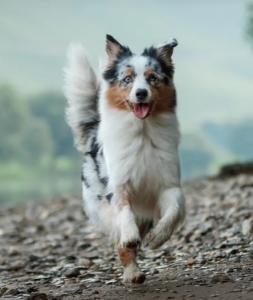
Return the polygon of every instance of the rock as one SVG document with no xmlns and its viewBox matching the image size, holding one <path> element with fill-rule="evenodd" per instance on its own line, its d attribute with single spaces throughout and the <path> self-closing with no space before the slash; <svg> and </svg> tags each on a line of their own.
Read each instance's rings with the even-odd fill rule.
<svg viewBox="0 0 253 300">
<path fill-rule="evenodd" d="M 14 246 L 11 246 L 8 250 L 8 255 L 12 256 L 16 256 L 20 254 L 20 252 L 18 248 Z"/>
<path fill-rule="evenodd" d="M 247 218 L 244 222 L 243 220 L 242 227 L 242 233 L 246 236 L 252 236 L 253 234 L 253 217 L 252 217 L 248 219 Z"/>
<path fill-rule="evenodd" d="M 27 288 L 27 292 L 30 293 L 30 294 L 38 291 L 38 287 L 34 286 L 29 287 Z"/>
<path fill-rule="evenodd" d="M 201 255 L 199 255 L 196 259 L 197 263 L 201 264 L 205 264 L 206 263 L 206 259 Z"/>
<path fill-rule="evenodd" d="M 36 292 L 37 293 L 32 293 L 31 295 L 27 297 L 27 300 L 48 300 L 48 295 L 46 293 L 42 293 Z"/>
<path fill-rule="evenodd" d="M 196 260 L 192 258 L 188 259 L 189 260 L 185 263 L 189 266 L 191 266 L 195 264 L 196 262 Z"/>
<path fill-rule="evenodd" d="M 23 261 L 19 260 L 11 262 L 9 267 L 7 268 L 11 271 L 17 271 L 23 269 L 25 267 L 25 263 Z"/>
<path fill-rule="evenodd" d="M 69 263 L 75 262 L 77 259 L 78 258 L 74 255 L 70 255 L 66 256 L 66 261 Z"/>
<path fill-rule="evenodd" d="M 81 265 L 87 267 L 87 268 L 91 266 L 92 265 L 92 261 L 90 259 L 84 258 L 80 258 L 78 261 L 80 266 Z"/>
<path fill-rule="evenodd" d="M 251 161 L 250 163 L 246 162 L 248 163 L 245 163 L 229 164 L 222 167 L 221 168 L 219 172 L 218 177 L 224 178 L 234 176 L 241 174 L 253 174 L 253 164 Z"/>
<path fill-rule="evenodd" d="M 34 262 L 39 260 L 41 258 L 39 256 L 32 254 L 30 254 L 28 258 L 30 262 Z"/>
<path fill-rule="evenodd" d="M 6 286 L 2 286 L 4 287 L 0 287 L 0 296 L 3 296 L 4 294 L 8 289 Z"/>
<path fill-rule="evenodd" d="M 5 295 L 10 295 L 15 296 L 21 294 L 21 290 L 18 288 L 11 288 L 7 290 L 6 291 L 4 294 Z"/>
<path fill-rule="evenodd" d="M 80 275 L 80 268 L 76 267 L 72 267 L 74 268 L 70 268 L 65 271 L 64 271 L 63 275 L 66 277 L 70 278 L 72 277 L 76 277 Z"/>
<path fill-rule="evenodd" d="M 213 275 L 210 281 L 212 283 L 218 283 L 231 282 L 232 280 L 229 276 L 223 273 L 219 273 L 221 274 L 217 274 Z"/>
<path fill-rule="evenodd" d="M 116 279 L 113 279 L 109 280 L 105 282 L 107 285 L 112 284 L 117 282 L 117 280 Z"/>
</svg>

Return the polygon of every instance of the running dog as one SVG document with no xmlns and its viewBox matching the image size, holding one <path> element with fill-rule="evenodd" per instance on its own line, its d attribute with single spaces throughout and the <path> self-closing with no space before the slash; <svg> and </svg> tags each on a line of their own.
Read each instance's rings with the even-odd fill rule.
<svg viewBox="0 0 253 300">
<path fill-rule="evenodd" d="M 101 73 L 101 78 L 97 78 L 86 56 L 84 49 L 79 45 L 71 46 L 68 57 L 68 64 L 65 70 L 65 93 L 68 103 L 66 110 L 67 121 L 73 132 L 76 147 L 82 154 L 84 160 L 82 170 L 82 186 L 85 211 L 93 223 L 109 234 L 116 243 L 119 257 L 124 269 L 123 282 L 141 283 L 145 280 L 145 276 L 139 269 L 136 262 L 137 251 L 141 243 L 153 249 L 158 247 L 168 240 L 178 225 L 183 221 L 185 213 L 184 198 L 180 182 L 180 172 L 178 148 L 180 135 L 176 111 L 176 90 L 173 82 L 174 66 L 172 60 L 173 48 L 178 45 L 176 39 L 159 46 L 146 48 L 140 55 L 135 54 L 127 47 L 123 45 L 111 36 L 106 35 L 106 48 L 107 58 Z"/>
</svg>

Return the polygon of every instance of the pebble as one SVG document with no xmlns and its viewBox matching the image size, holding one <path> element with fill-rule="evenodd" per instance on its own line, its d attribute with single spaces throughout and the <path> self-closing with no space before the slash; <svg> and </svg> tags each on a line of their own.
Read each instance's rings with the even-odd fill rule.
<svg viewBox="0 0 253 300">
<path fill-rule="evenodd" d="M 8 255 L 11 256 L 15 256 L 20 255 L 20 252 L 18 248 L 13 246 L 11 246 L 8 250 Z"/>
<path fill-rule="evenodd" d="M 72 268 L 68 269 L 65 271 L 63 273 L 64 276 L 69 278 L 74 277 L 76 277 L 80 275 L 80 268 Z"/>
<path fill-rule="evenodd" d="M 253 216 L 252 218 L 244 220 L 242 224 L 242 233 L 246 236 L 252 236 L 253 234 Z"/>
<path fill-rule="evenodd" d="M 192 258 L 188 259 L 190 260 L 187 260 L 186 264 L 190 266 L 194 265 L 196 262 L 196 260 Z"/>
<path fill-rule="evenodd" d="M 92 265 L 92 261 L 90 259 L 84 258 L 80 258 L 79 260 L 79 264 L 86 267 L 90 267 Z"/>
<path fill-rule="evenodd" d="M 211 283 L 221 283 L 228 282 L 232 281 L 230 277 L 228 275 L 224 274 L 220 273 L 222 274 L 217 274 L 213 275 L 211 279 Z"/>
<path fill-rule="evenodd" d="M 48 295 L 45 293 L 32 293 L 31 295 L 27 297 L 27 300 L 48 300 Z"/>
</svg>

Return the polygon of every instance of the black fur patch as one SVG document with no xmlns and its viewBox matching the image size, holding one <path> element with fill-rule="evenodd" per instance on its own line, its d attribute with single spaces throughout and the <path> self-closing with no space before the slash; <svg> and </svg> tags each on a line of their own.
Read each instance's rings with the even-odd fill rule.
<svg viewBox="0 0 253 300">
<path fill-rule="evenodd" d="M 155 47 L 145 48 L 142 54 L 143 56 L 150 57 L 156 60 L 159 64 L 161 68 L 163 73 L 166 74 L 167 77 L 171 79 L 173 78 L 174 70 L 174 69 L 173 65 L 169 66 L 160 58 Z"/>
<path fill-rule="evenodd" d="M 99 179 L 100 169 L 99 164 L 97 160 L 97 155 L 99 150 L 99 146 L 97 142 L 96 137 L 94 137 L 92 138 L 91 149 L 89 153 L 92 158 L 92 159 L 94 163 L 96 172 L 98 176 Z"/>
<path fill-rule="evenodd" d="M 101 195 L 97 195 L 97 199 L 100 200 L 102 200 L 103 197 Z"/>
<path fill-rule="evenodd" d="M 99 145 L 97 141 L 96 136 L 94 136 L 91 141 L 90 150 L 85 153 L 85 155 L 89 155 L 91 158 L 94 164 L 94 165 L 98 180 L 105 186 L 107 186 L 108 182 L 108 178 L 107 177 L 103 177 L 101 176 L 101 172 L 100 167 L 98 154 L 100 154 L 100 157 L 104 155 L 103 154 L 101 150 L 99 153 Z"/>
<path fill-rule="evenodd" d="M 122 51 L 118 54 L 117 58 L 114 62 L 103 74 L 103 78 L 107 81 L 111 83 L 113 83 L 117 80 L 118 72 L 118 64 L 123 60 L 132 56 L 132 54 L 131 50 L 127 47 L 123 46 Z"/>
<path fill-rule="evenodd" d="M 81 180 L 85 186 L 86 188 L 90 188 L 90 184 L 88 183 L 87 179 L 83 174 L 82 172 L 81 176 Z"/>
<path fill-rule="evenodd" d="M 85 132 L 91 130 L 89 129 L 93 129 L 97 128 L 99 121 L 97 120 L 95 120 L 93 121 L 80 123 L 79 125 L 82 130 L 85 131 Z"/>
<path fill-rule="evenodd" d="M 106 194 L 106 199 L 110 202 L 113 196 L 113 193 L 108 193 L 110 194 Z"/>
<path fill-rule="evenodd" d="M 97 155 L 99 150 L 99 146 L 98 144 L 95 135 L 92 139 L 90 150 L 90 151 L 86 153 L 89 154 L 90 154 L 93 159 L 97 159 L 96 158 Z"/>
<path fill-rule="evenodd" d="M 105 186 L 107 186 L 108 182 L 108 178 L 106 177 L 101 177 L 103 178 L 99 178 L 100 182 Z"/>
<path fill-rule="evenodd" d="M 97 158 L 99 150 L 99 145 L 97 141 L 96 136 L 93 136 L 91 140 L 90 148 L 89 151 L 85 152 L 85 155 L 90 157 L 94 164 L 96 173 L 99 180 L 100 180 L 100 169 L 99 164 Z"/>
</svg>

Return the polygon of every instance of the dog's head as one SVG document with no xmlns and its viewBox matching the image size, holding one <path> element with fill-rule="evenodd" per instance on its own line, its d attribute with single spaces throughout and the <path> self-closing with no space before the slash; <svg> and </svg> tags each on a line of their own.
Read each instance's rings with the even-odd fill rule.
<svg viewBox="0 0 253 300">
<path fill-rule="evenodd" d="M 144 119 L 150 115 L 155 115 L 159 113 L 173 111 L 176 105 L 176 95 L 173 80 L 174 69 L 171 57 L 172 57 L 173 49 L 177 44 L 176 40 L 157 47 L 146 48 L 141 55 L 134 55 L 129 48 L 122 45 L 110 35 L 106 35 L 106 50 L 108 57 L 107 63 L 103 75 L 104 80 L 108 81 L 107 99 L 110 105 L 118 109 L 132 111 L 137 118 Z"/>
</svg>

